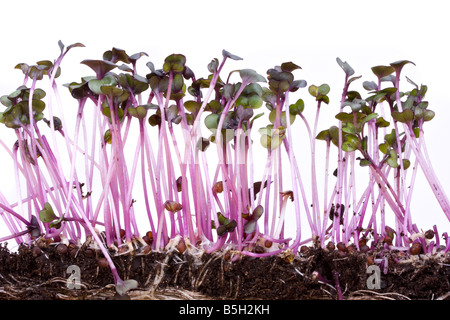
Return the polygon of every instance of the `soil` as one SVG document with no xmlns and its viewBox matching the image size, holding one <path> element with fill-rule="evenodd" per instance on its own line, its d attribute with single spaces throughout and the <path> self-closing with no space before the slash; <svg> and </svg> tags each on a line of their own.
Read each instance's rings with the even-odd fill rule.
<svg viewBox="0 0 450 320">
<path fill-rule="evenodd" d="M 398 251 L 385 251 L 382 247 L 363 252 L 346 248 L 342 251 L 304 247 L 297 255 L 289 254 L 260 258 L 233 255 L 231 251 L 208 254 L 198 248 L 191 248 L 181 253 L 177 250 L 162 252 L 112 254 L 112 258 L 122 279 L 135 279 L 140 286 L 124 296 L 118 296 L 115 291 L 112 273 L 105 262 L 101 251 L 85 246 L 77 247 L 52 244 L 44 246 L 20 246 L 17 252 L 10 252 L 5 244 L 0 247 L 0 300 L 49 300 L 168 299 L 197 300 L 201 299 L 228 300 L 256 299 L 273 300 L 363 299 L 392 300 L 426 299 L 450 300 L 450 254 L 440 251 L 432 255 L 423 254 L 411 255 Z M 372 274 L 367 272 L 367 267 L 375 262 L 379 265 L 381 253 L 385 264 L 381 265 L 380 286 L 368 288 L 368 279 Z M 79 288 L 68 288 L 68 279 L 71 275 L 66 271 L 71 264 L 80 267 L 81 282 Z"/>
</svg>

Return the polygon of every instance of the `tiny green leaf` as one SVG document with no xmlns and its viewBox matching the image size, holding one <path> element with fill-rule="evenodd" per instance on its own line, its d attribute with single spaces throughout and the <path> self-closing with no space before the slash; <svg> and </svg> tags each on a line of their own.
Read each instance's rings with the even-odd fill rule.
<svg viewBox="0 0 450 320">
<path fill-rule="evenodd" d="M 13 102 L 9 99 L 7 95 L 4 95 L 0 97 L 0 101 L 3 105 L 7 107 L 11 107 L 13 106 Z"/>
<path fill-rule="evenodd" d="M 370 121 L 371 120 L 375 119 L 376 117 L 377 119 L 378 114 L 376 113 L 372 113 L 368 115 L 362 119 L 362 124 L 363 124 Z"/>
<path fill-rule="evenodd" d="M 397 72 L 395 73 L 399 73 L 405 65 L 410 63 L 414 65 L 415 65 L 415 63 L 411 61 L 407 60 L 401 60 L 394 62 L 390 64 L 394 69 Z"/>
<path fill-rule="evenodd" d="M 106 76 L 101 79 L 102 80 L 93 79 L 88 82 L 89 89 L 93 92 L 100 95 L 103 94 L 104 94 L 101 89 L 102 86 L 115 86 L 117 83 L 114 77 L 109 75 Z"/>
<path fill-rule="evenodd" d="M 381 127 L 387 127 L 391 124 L 382 117 L 380 117 L 376 120 L 375 124 L 378 128 Z"/>
<path fill-rule="evenodd" d="M 422 119 L 424 115 L 424 110 L 420 108 L 415 108 L 414 113 L 414 119 L 417 120 Z"/>
<path fill-rule="evenodd" d="M 125 91 L 121 89 L 113 86 L 108 86 L 102 85 L 100 88 L 102 94 L 109 95 L 114 97 L 118 97 L 122 95 L 124 92 Z"/>
<path fill-rule="evenodd" d="M 410 164 L 410 160 L 406 159 L 403 159 L 403 169 L 405 170 L 409 168 L 411 163 Z"/>
<path fill-rule="evenodd" d="M 323 140 L 328 142 L 332 140 L 331 135 L 329 129 L 325 130 L 322 131 L 318 133 L 320 134 L 317 134 L 316 139 L 319 140 Z"/>
<path fill-rule="evenodd" d="M 221 237 L 225 235 L 226 233 L 233 232 L 237 224 L 235 220 L 230 220 L 222 215 L 219 215 L 219 223 L 221 224 L 217 229 L 218 236 Z M 222 224 L 221 222 L 222 219 Z"/>
<path fill-rule="evenodd" d="M 185 109 L 192 113 L 195 112 L 196 112 L 200 109 L 201 103 L 195 101 L 189 100 L 191 101 L 187 101 L 184 103 Z"/>
<path fill-rule="evenodd" d="M 183 72 L 185 63 L 186 63 L 186 58 L 184 55 L 180 54 L 172 54 L 166 58 L 164 62 L 163 67 L 164 72 L 170 72 L 168 71 L 179 72 Z"/>
<path fill-rule="evenodd" d="M 44 205 L 44 207 L 39 213 L 40 220 L 44 223 L 49 223 L 56 219 L 57 218 L 55 214 L 54 213 L 52 206 L 51 207 L 50 203 L 46 202 Z"/>
<path fill-rule="evenodd" d="M 313 97 L 317 97 L 319 94 L 319 89 L 318 87 L 314 85 L 310 85 L 308 89 L 308 91 Z"/>
<path fill-rule="evenodd" d="M 143 119 L 145 118 L 147 113 L 147 109 L 143 106 L 141 105 L 134 108 L 130 107 L 128 108 L 128 112 L 130 115 L 139 119 Z"/>
<path fill-rule="evenodd" d="M 285 127 L 287 126 L 286 119 L 286 111 L 282 111 L 280 115 L 280 122 L 281 126 Z M 269 121 L 273 124 L 275 123 L 276 119 L 276 109 L 275 109 L 271 111 L 269 115 Z M 290 124 L 293 124 L 295 120 L 296 117 L 290 111 L 289 114 Z"/>
<path fill-rule="evenodd" d="M 121 61 L 125 63 L 130 63 L 128 54 L 126 54 L 125 50 L 117 48 L 112 48 L 112 50 L 105 51 L 103 55 L 103 59 L 115 63 Z"/>
<path fill-rule="evenodd" d="M 356 134 L 357 132 L 357 130 L 353 124 L 354 123 L 348 122 L 347 123 L 343 123 L 342 130 L 343 132 L 352 134 Z"/>
<path fill-rule="evenodd" d="M 110 144 L 112 143 L 112 137 L 110 129 L 107 129 L 104 134 L 104 135 L 103 139 L 105 143 Z"/>
<path fill-rule="evenodd" d="M 379 149 L 383 154 L 387 154 L 388 146 L 388 144 L 386 143 L 382 143 L 379 145 Z"/>
<path fill-rule="evenodd" d="M 360 165 L 361 167 L 365 167 L 370 165 L 370 161 L 366 159 L 357 158 L 359 161 L 360 159 Z"/>
<path fill-rule="evenodd" d="M 302 99 L 298 99 L 296 103 L 289 106 L 289 111 L 291 115 L 297 115 L 303 112 L 304 110 L 304 102 Z"/>
<path fill-rule="evenodd" d="M 402 123 L 406 123 L 414 119 L 414 115 L 413 111 L 409 109 L 406 109 L 401 112 L 395 111 L 392 112 L 391 115 L 394 119 Z"/>
<path fill-rule="evenodd" d="M 364 89 L 366 89 L 368 91 L 376 91 L 378 89 L 378 85 L 375 82 L 371 81 L 364 81 L 363 84 Z"/>
<path fill-rule="evenodd" d="M 152 115 L 148 118 L 148 120 L 149 124 L 154 127 L 154 126 L 161 125 L 161 116 L 158 114 L 154 114 Z"/>
<path fill-rule="evenodd" d="M 219 62 L 217 58 L 215 58 L 208 64 L 207 68 L 208 66 L 208 71 L 212 73 L 215 73 L 216 72 L 219 65 Z"/>
<path fill-rule="evenodd" d="M 257 220 L 262 216 L 264 212 L 264 208 L 260 205 L 258 205 L 253 211 L 251 216 L 253 220 Z"/>
<path fill-rule="evenodd" d="M 269 135 L 265 134 L 263 134 L 260 139 L 260 142 L 263 147 L 267 149 L 269 149 L 271 146 L 271 137 Z"/>
<path fill-rule="evenodd" d="M 218 126 L 219 116 L 218 114 L 211 113 L 213 114 L 208 115 L 205 119 L 205 124 L 207 128 L 211 130 L 216 129 L 217 129 Z"/>
<path fill-rule="evenodd" d="M 257 109 L 261 107 L 263 103 L 263 101 L 261 97 L 256 94 L 253 94 L 249 96 L 247 102 L 248 100 L 247 105 L 253 109 Z"/>
<path fill-rule="evenodd" d="M 346 152 L 352 152 L 358 149 L 357 148 L 353 143 L 352 143 L 348 141 L 346 141 L 342 143 L 342 150 Z"/>
<path fill-rule="evenodd" d="M 431 110 L 428 110 L 428 109 L 424 111 L 424 113 L 423 117 L 424 121 L 431 121 L 435 116 L 435 112 Z"/>
</svg>

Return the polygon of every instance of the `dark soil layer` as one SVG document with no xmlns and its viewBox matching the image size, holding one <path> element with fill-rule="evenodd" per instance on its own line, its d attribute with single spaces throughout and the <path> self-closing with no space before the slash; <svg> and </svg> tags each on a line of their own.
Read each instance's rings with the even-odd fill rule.
<svg viewBox="0 0 450 320">
<path fill-rule="evenodd" d="M 21 246 L 17 253 L 12 253 L 4 246 L 0 248 L 0 299 L 18 300 L 41 299 L 109 299 L 120 298 L 143 299 L 162 299 L 157 293 L 166 290 L 181 292 L 175 299 L 305 299 L 407 299 L 450 299 L 450 255 L 419 255 L 399 260 L 396 256 L 398 252 L 388 253 L 388 273 L 381 272 L 381 289 L 368 289 L 367 280 L 370 275 L 366 271 L 375 253 L 371 251 L 367 253 L 356 251 L 343 253 L 337 250 L 332 251 L 310 248 L 305 252 L 294 256 L 259 258 L 243 256 L 232 262 L 229 253 L 206 254 L 196 248 L 188 250 L 181 254 L 176 250 L 166 253 L 130 254 L 114 255 L 113 260 L 122 279 L 135 279 L 140 286 L 124 297 L 118 297 L 114 290 L 112 274 L 99 250 L 80 248 L 59 248 L 53 244 L 44 248 Z M 79 289 L 68 289 L 67 284 L 68 277 L 67 268 L 71 265 L 79 266 L 81 275 L 81 285 Z"/>
</svg>

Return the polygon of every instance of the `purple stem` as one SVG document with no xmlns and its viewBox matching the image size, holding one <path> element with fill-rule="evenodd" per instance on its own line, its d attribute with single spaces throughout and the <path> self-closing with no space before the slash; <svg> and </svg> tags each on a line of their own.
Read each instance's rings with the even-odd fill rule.
<svg viewBox="0 0 450 320">
<path fill-rule="evenodd" d="M 343 300 L 343 296 L 341 288 L 339 281 L 339 273 L 337 271 L 333 270 L 332 272 L 335 283 L 336 289 L 338 296 L 338 300 Z"/>
</svg>

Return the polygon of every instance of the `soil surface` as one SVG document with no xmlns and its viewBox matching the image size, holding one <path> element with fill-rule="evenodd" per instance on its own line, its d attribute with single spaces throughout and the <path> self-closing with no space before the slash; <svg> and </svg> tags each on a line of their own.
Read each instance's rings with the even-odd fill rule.
<svg viewBox="0 0 450 320">
<path fill-rule="evenodd" d="M 78 247 L 52 244 L 44 246 L 20 246 L 17 252 L 10 252 L 5 244 L 0 247 L 0 300 L 30 300 L 43 299 L 47 300 L 144 299 L 181 299 L 185 300 L 220 299 L 314 300 L 321 299 L 381 299 L 385 300 L 430 299 L 450 300 L 450 255 L 442 253 L 411 255 L 403 252 L 375 249 L 364 253 L 356 250 L 333 250 L 305 247 L 296 255 L 291 254 L 261 258 L 238 256 L 229 251 L 209 254 L 197 248 L 191 248 L 181 253 L 175 249 L 168 252 L 161 252 L 112 254 L 112 258 L 122 279 L 135 279 L 140 286 L 124 296 L 118 296 L 115 291 L 113 277 L 101 251 L 85 246 Z M 69 279 L 74 277 L 67 268 L 72 265 L 79 267 L 81 282 L 77 288 Z M 377 283 L 372 276 L 377 272 L 367 272 L 370 265 L 381 267 Z"/>
</svg>

